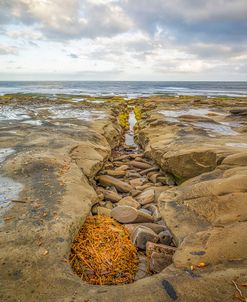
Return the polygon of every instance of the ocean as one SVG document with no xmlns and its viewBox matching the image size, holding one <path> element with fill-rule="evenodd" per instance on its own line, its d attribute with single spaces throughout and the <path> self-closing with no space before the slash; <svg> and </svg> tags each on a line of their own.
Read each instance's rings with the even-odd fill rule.
<svg viewBox="0 0 247 302">
<path fill-rule="evenodd" d="M 154 95 L 191 95 L 216 96 L 243 97 L 247 97 L 247 82 L 223 82 L 187 81 L 136 81 L 0 81 L 0 95 L 16 93 L 41 94 L 56 96 L 57 95 L 77 95 L 104 96 L 112 96 L 117 95 L 129 98 Z"/>
</svg>

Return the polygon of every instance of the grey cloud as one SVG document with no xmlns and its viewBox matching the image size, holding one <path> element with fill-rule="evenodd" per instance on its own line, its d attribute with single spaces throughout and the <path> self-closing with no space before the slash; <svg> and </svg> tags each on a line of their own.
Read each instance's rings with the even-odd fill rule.
<svg viewBox="0 0 247 302">
<path fill-rule="evenodd" d="M 147 0 L 122 0 L 121 5 L 136 22 L 138 26 L 151 33 L 156 31 L 157 26 L 161 26 L 169 31 L 174 35 L 175 39 L 184 43 L 189 40 L 199 41 L 202 40 L 214 41 L 218 42 L 222 40 L 227 41 L 231 40 L 240 41 L 247 38 L 246 34 L 247 30 L 247 1 L 245 0 L 195 0 L 153 0 L 152 3 Z"/>
<path fill-rule="evenodd" d="M 26 0 L 9 0 L 8 2 L 4 0 L 0 0 L 0 19 L 2 24 L 14 24 L 35 25 L 44 36 L 50 39 L 59 41 L 66 40 L 84 38 L 94 38 L 100 36 L 110 36 L 127 31 L 131 25 L 131 21 L 121 8 L 114 2 L 105 4 L 101 3 L 93 2 L 89 0 L 82 1 L 76 0 L 64 0 L 61 6 L 60 0 L 49 0 L 45 4 L 36 0 L 24 1 Z"/>
</svg>

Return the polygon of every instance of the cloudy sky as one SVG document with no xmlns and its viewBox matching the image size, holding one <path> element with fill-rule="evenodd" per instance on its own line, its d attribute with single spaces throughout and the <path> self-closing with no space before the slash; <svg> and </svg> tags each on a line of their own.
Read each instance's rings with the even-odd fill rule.
<svg viewBox="0 0 247 302">
<path fill-rule="evenodd" d="M 247 80 L 247 0 L 0 0 L 0 80 L 156 80 Z"/>
</svg>

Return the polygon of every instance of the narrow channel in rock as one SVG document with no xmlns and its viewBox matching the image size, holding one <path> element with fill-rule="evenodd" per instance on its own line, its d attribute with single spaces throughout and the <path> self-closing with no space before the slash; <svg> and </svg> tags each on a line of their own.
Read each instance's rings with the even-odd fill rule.
<svg viewBox="0 0 247 302">
<path fill-rule="evenodd" d="M 142 150 L 136 143 L 134 137 L 134 131 L 138 116 L 137 108 L 128 107 L 120 116 L 124 127 L 122 144 L 113 150 L 110 158 L 95 178 L 95 190 L 98 195 L 97 203 L 92 206 L 90 214 L 74 240 L 71 251 L 70 262 L 73 269 L 84 281 L 93 284 L 104 285 L 114 285 L 133 282 L 160 272 L 172 263 L 172 257 L 176 249 L 172 236 L 161 217 L 157 201 L 160 193 L 174 184 L 173 180 L 156 165 L 153 160 L 146 158 Z"/>
</svg>

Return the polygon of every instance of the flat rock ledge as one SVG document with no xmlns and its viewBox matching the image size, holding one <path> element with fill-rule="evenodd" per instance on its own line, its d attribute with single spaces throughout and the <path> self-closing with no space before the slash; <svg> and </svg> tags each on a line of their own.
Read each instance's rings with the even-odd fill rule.
<svg viewBox="0 0 247 302">
<path fill-rule="evenodd" d="M 232 301 L 236 290 L 231 281 L 235 279 L 246 283 L 247 259 L 246 231 L 247 183 L 246 122 L 242 113 L 247 100 L 235 100 L 235 112 L 231 112 L 233 101 L 199 98 L 152 98 L 146 101 L 142 100 L 132 101 L 142 110 L 142 120 L 140 124 L 139 141 L 148 156 L 174 178 L 178 186 L 159 195 L 159 209 L 178 246 L 173 258 L 174 263 L 160 273 L 128 285 L 114 286 L 92 286 L 84 283 L 73 273 L 68 261 L 72 240 L 84 221 L 96 199 L 96 193 L 90 183 L 110 155 L 111 149 L 117 144 L 121 130 L 116 121 L 116 116 L 122 103 L 116 100 L 103 106 L 103 110 L 106 115 L 102 118 L 89 121 L 79 121 L 73 117 L 66 121 L 60 118 L 47 119 L 47 109 L 52 103 L 42 100 L 33 107 L 41 106 L 38 116 L 47 120 L 40 128 L 17 120 L 13 122 L 0 121 L 4 139 L 0 144 L 0 148 L 13 148 L 16 153 L 7 157 L 0 167 L 2 177 L 9 177 L 25 187 L 16 200 L 12 201 L 1 217 L 0 274 L 1 284 L 0 301 L 79 301 L 102 302 L 141 301 L 191 301 Z M 34 98 L 14 103 L 15 108 L 25 108 L 34 104 Z M 1 106 L 12 106 L 6 100 L 0 102 Z M 68 105 L 66 101 L 57 101 L 58 106 Z M 170 113 L 171 109 L 177 111 L 175 117 Z M 188 108 L 200 111 L 188 112 Z M 83 104 L 79 104 L 81 109 L 85 109 Z M 201 108 L 206 115 L 202 117 Z M 68 103 L 74 107 L 79 105 Z"/>
</svg>

